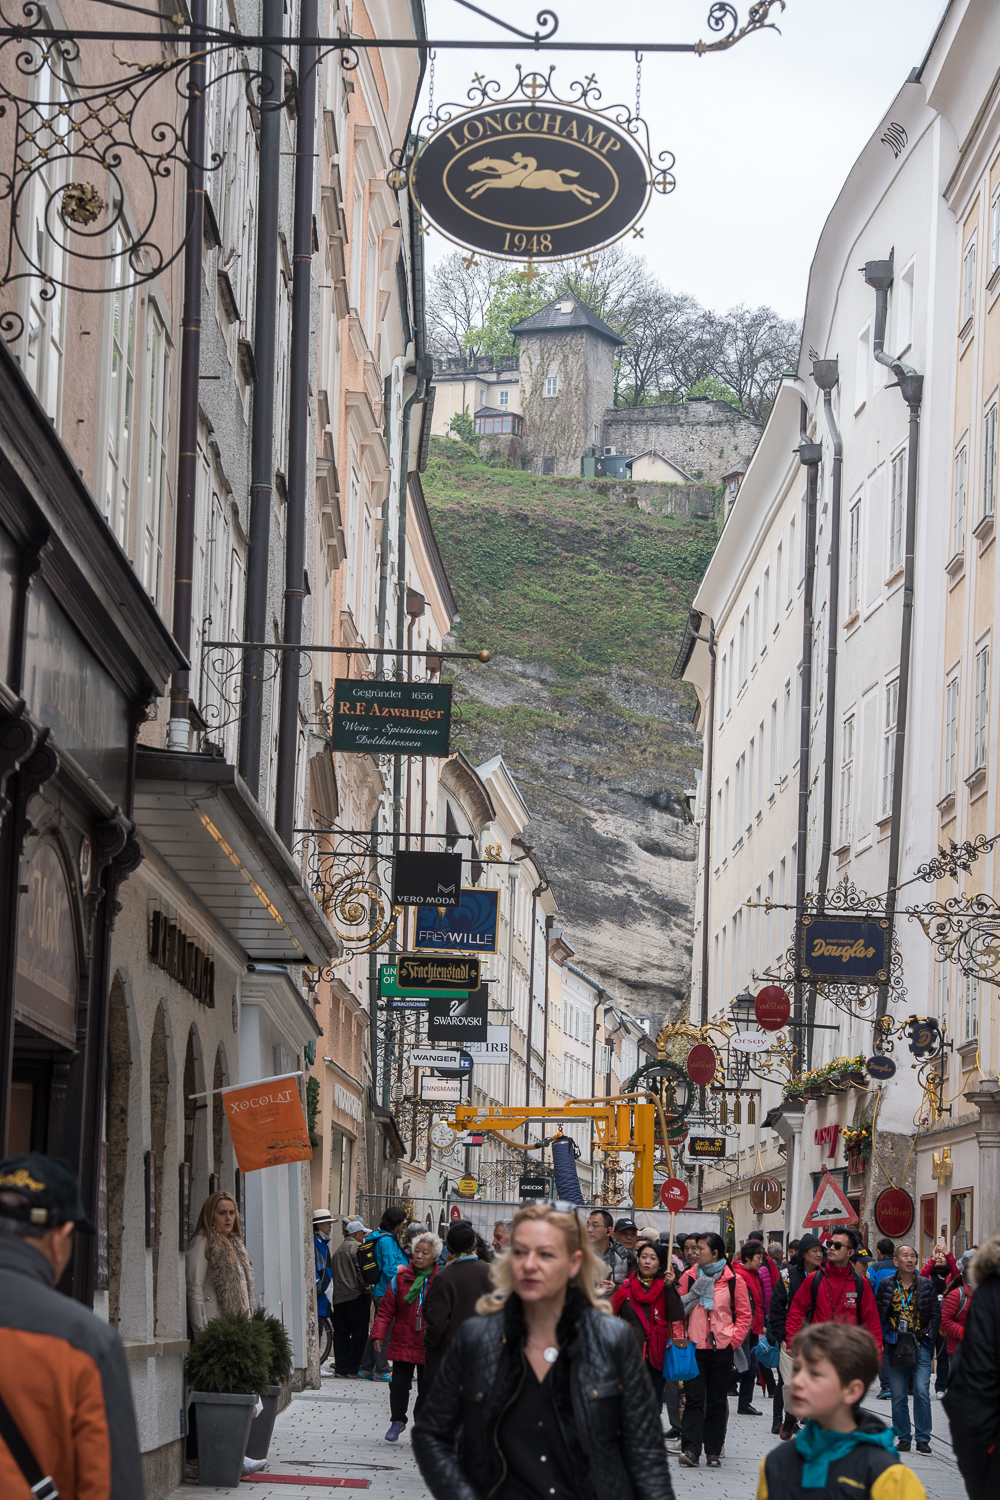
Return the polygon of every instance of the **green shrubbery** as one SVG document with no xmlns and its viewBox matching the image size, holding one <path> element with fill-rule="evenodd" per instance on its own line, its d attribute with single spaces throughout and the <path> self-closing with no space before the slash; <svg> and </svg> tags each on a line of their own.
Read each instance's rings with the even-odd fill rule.
<svg viewBox="0 0 1000 1500">
<path fill-rule="evenodd" d="M 220 1315 L 208 1321 L 185 1358 L 185 1373 L 188 1384 L 192 1390 L 218 1394 L 253 1393 L 263 1396 L 272 1382 L 273 1339 L 270 1331 L 260 1319 L 248 1317 L 241 1313 Z"/>
</svg>

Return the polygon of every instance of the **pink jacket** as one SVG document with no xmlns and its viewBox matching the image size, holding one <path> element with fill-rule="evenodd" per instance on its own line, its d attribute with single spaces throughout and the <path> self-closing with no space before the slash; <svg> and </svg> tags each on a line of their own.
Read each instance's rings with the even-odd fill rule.
<svg viewBox="0 0 1000 1500">
<path fill-rule="evenodd" d="M 712 1348 L 708 1334 L 714 1334 L 716 1348 L 737 1347 L 744 1342 L 750 1330 L 752 1319 L 750 1303 L 745 1282 L 728 1265 L 716 1281 L 713 1309 L 706 1309 L 699 1302 L 694 1305 L 685 1323 L 674 1323 L 671 1338 L 676 1339 L 688 1338 L 700 1349 Z M 683 1298 L 700 1274 L 700 1268 L 696 1266 L 686 1271 L 678 1283 L 678 1294 Z M 729 1291 L 733 1282 L 733 1296 Z"/>
</svg>

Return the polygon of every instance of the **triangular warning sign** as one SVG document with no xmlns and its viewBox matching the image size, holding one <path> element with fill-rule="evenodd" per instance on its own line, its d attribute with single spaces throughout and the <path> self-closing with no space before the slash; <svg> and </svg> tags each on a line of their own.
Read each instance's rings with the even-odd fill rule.
<svg viewBox="0 0 1000 1500">
<path fill-rule="evenodd" d="M 810 1229 L 824 1228 L 834 1224 L 843 1225 L 855 1225 L 858 1217 L 840 1188 L 825 1167 L 818 1190 L 810 1208 L 803 1221 L 803 1227 Z"/>
</svg>

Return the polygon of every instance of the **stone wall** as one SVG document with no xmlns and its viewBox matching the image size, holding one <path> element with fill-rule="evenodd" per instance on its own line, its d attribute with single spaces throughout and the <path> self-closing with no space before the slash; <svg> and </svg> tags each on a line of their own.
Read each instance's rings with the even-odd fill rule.
<svg viewBox="0 0 1000 1500">
<path fill-rule="evenodd" d="M 580 478 L 558 478 L 554 481 L 568 493 L 593 494 L 651 515 L 710 520 L 717 510 L 720 494 L 719 488 L 709 485 L 687 485 L 654 481 L 634 482 L 626 479 Z"/>
<path fill-rule="evenodd" d="M 663 406 L 607 409 L 603 414 L 602 445 L 614 447 L 618 453 L 640 454 L 653 448 L 678 464 L 693 477 L 717 485 L 724 475 L 747 460 L 752 453 L 760 436 L 761 428 L 723 401 L 691 401 Z"/>
<path fill-rule="evenodd" d="M 595 428 L 599 432 L 607 406 L 613 395 L 614 348 L 607 340 L 583 329 L 560 333 L 539 333 L 520 337 L 520 374 L 521 408 L 525 418 L 525 445 L 530 451 L 533 472 L 546 472 L 545 460 L 552 460 L 548 471 L 559 477 L 579 475 L 581 457 L 594 440 Z M 556 376 L 557 394 L 550 398 L 544 394 L 546 376 Z"/>
</svg>

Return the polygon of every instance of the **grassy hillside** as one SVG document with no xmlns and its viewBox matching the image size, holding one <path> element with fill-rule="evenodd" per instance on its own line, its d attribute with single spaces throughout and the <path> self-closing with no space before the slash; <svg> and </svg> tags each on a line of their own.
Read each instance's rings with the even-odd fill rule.
<svg viewBox="0 0 1000 1500">
<path fill-rule="evenodd" d="M 593 487 L 492 467 L 458 441 L 435 439 L 422 485 L 460 613 L 455 632 L 461 649 L 490 649 L 495 661 L 487 668 L 455 664 L 456 702 L 462 712 L 453 741 L 476 763 L 502 752 L 533 813 L 528 836 L 556 891 L 561 922 L 580 962 L 636 1013 L 671 1015 L 688 982 L 695 846 L 683 796 L 701 762 L 700 738 L 691 730 L 692 689 L 670 678 L 692 598 L 715 545 L 714 522 L 652 517 Z"/>
</svg>

